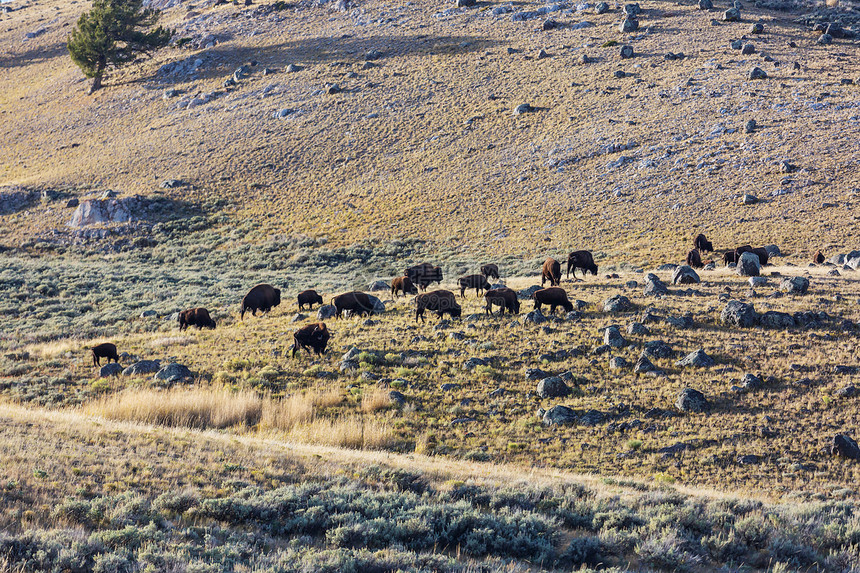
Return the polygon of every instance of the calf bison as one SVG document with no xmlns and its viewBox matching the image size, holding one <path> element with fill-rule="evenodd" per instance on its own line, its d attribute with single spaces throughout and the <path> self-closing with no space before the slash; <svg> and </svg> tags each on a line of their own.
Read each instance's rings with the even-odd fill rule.
<svg viewBox="0 0 860 573">
<path fill-rule="evenodd" d="M 347 310 L 359 316 L 368 315 L 372 315 L 374 311 L 374 306 L 367 294 L 357 291 L 352 291 L 337 296 L 333 298 L 331 304 L 335 306 L 336 310 L 335 318 L 341 318 L 342 313 Z"/>
<path fill-rule="evenodd" d="M 427 286 L 435 282 L 440 284 L 443 279 L 443 275 L 441 267 L 433 265 L 429 263 L 422 263 L 412 267 L 408 267 L 404 273 L 409 279 L 423 291 L 426 291 Z"/>
<path fill-rule="evenodd" d="M 822 264 L 825 262 L 825 258 L 823 254 L 819 249 L 814 256 L 813 258 L 813 262 L 817 264 Z"/>
<path fill-rule="evenodd" d="M 560 284 L 561 277 L 560 268 L 560 263 L 556 260 L 552 258 L 547 258 L 543 264 L 542 269 L 542 279 L 541 286 L 543 286 L 548 279 L 550 282 L 551 286 L 556 286 Z"/>
<path fill-rule="evenodd" d="M 571 272 L 572 270 L 574 280 L 583 280 L 576 278 L 575 273 L 576 269 L 581 269 L 583 273 L 584 278 L 589 271 L 592 275 L 597 276 L 598 272 L 598 267 L 595 265 L 592 254 L 590 251 L 581 250 L 570 253 L 567 262 L 567 278 L 570 278 Z"/>
<path fill-rule="evenodd" d="M 461 298 L 464 298 L 466 289 L 473 288 L 476 290 L 476 296 L 480 296 L 482 291 L 486 291 L 490 290 L 491 286 L 484 275 L 480 274 L 481 275 L 470 275 L 458 278 L 458 284 L 460 288 Z"/>
<path fill-rule="evenodd" d="M 305 305 L 308 305 L 311 311 L 313 308 L 313 304 L 317 304 L 324 305 L 324 300 L 314 289 L 310 289 L 300 292 L 297 296 L 297 301 L 299 310 L 303 310 Z"/>
<path fill-rule="evenodd" d="M 534 310 L 540 310 L 542 305 L 545 304 L 550 306 L 550 314 L 554 314 L 558 306 L 563 307 L 568 312 L 573 311 L 573 305 L 569 300 L 566 292 L 563 288 L 557 287 L 550 287 L 534 292 L 533 297 L 535 303 Z"/>
<path fill-rule="evenodd" d="M 461 307 L 457 304 L 455 296 L 452 292 L 445 290 L 437 290 L 418 295 L 415 300 L 416 302 L 416 322 L 421 318 L 422 322 L 425 322 L 424 314 L 425 310 L 435 311 L 441 320 L 446 312 L 453 318 L 457 318 L 461 316 Z"/>
<path fill-rule="evenodd" d="M 107 358 L 108 365 L 113 360 L 118 363 L 119 359 L 116 346 L 111 343 L 103 343 L 96 346 L 92 347 L 91 352 L 92 350 L 93 362 L 94 366 L 99 367 L 100 365 L 100 358 Z"/>
<path fill-rule="evenodd" d="M 713 246 L 711 242 L 707 240 L 704 234 L 699 234 L 694 241 L 694 248 L 703 253 L 706 252 L 714 252 Z"/>
<path fill-rule="evenodd" d="M 500 278 L 498 267 L 496 264 L 487 264 L 482 266 L 480 270 L 482 275 L 488 279 L 492 278 L 496 280 Z"/>
<path fill-rule="evenodd" d="M 178 319 L 180 331 L 186 330 L 190 326 L 196 326 L 200 329 L 205 328 L 216 329 L 216 322 L 211 318 L 207 309 L 199 306 L 198 308 L 188 309 L 179 313 Z"/>
<path fill-rule="evenodd" d="M 697 249 L 693 249 L 688 252 L 686 259 L 686 264 L 691 267 L 698 269 L 704 266 L 701 259 L 699 251 Z"/>
<path fill-rule="evenodd" d="M 404 297 L 408 294 L 418 294 L 418 290 L 413 283 L 410 278 L 406 276 L 396 277 L 392 280 L 391 287 L 391 294 L 396 297 L 398 291 L 402 291 Z"/>
<path fill-rule="evenodd" d="M 330 333 L 324 323 L 315 323 L 304 326 L 294 333 L 294 343 L 291 350 L 291 356 L 295 357 L 296 352 L 304 348 L 310 356 L 312 350 L 319 356 L 325 353 L 327 344 L 330 338 Z"/>
<path fill-rule="evenodd" d="M 515 291 L 506 287 L 502 287 L 485 292 L 484 297 L 486 301 L 486 313 L 492 316 L 492 306 L 495 305 L 501 307 L 498 314 L 503 315 L 506 309 L 511 314 L 518 314 L 520 311 L 520 304 Z"/>
<path fill-rule="evenodd" d="M 254 317 L 257 310 L 267 313 L 273 308 L 279 305 L 281 301 L 280 295 L 281 291 L 269 284 L 258 284 L 251 289 L 243 299 L 240 316 L 240 320 L 242 320 L 246 311 L 250 310 Z"/>
</svg>

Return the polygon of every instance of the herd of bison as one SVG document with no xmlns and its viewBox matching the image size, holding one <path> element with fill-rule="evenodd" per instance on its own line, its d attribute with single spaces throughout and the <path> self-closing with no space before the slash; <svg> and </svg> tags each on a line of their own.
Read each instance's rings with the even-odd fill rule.
<svg viewBox="0 0 860 573">
<path fill-rule="evenodd" d="M 416 320 L 424 320 L 425 311 L 436 312 L 441 320 L 447 313 L 453 318 L 462 315 L 454 293 L 447 290 L 424 292 L 430 284 L 443 282 L 442 268 L 425 262 L 405 269 L 404 276 L 394 278 L 391 283 L 391 294 L 396 297 L 399 293 L 416 295 Z M 474 288 L 478 297 L 482 294 L 486 302 L 486 313 L 493 314 L 493 306 L 500 307 L 499 314 L 504 314 L 505 310 L 512 314 L 519 314 L 520 306 L 516 291 L 506 287 L 492 287 L 488 279 L 499 279 L 499 269 L 495 263 L 481 266 L 481 273 L 461 277 L 457 279 L 461 298 L 465 297 L 466 290 Z M 537 311 L 546 304 L 553 314 L 559 306 L 569 313 L 573 308 L 565 290 L 559 287 L 561 279 L 561 264 L 553 258 L 547 258 L 541 269 L 541 287 L 549 280 L 550 287 L 538 290 L 532 295 Z M 293 357 L 301 349 L 321 355 L 325 352 L 330 336 L 327 326 L 322 322 L 305 325 L 294 333 L 294 343 L 291 349 Z M 245 312 L 249 310 L 253 316 L 258 311 L 266 313 L 281 303 L 281 290 L 269 284 L 258 284 L 251 289 L 242 300 L 240 320 L 244 319 Z M 370 296 L 357 290 L 334 296 L 331 302 L 338 319 L 346 312 L 360 316 L 374 313 L 374 304 Z M 575 270 L 580 269 L 585 277 L 589 272 L 596 277 L 598 270 L 591 252 L 583 250 L 570 253 L 567 260 L 567 277 L 578 281 Z M 180 331 L 192 326 L 215 329 L 216 325 L 206 308 L 199 307 L 181 311 L 178 316 Z M 714 252 L 712 243 L 702 233 L 694 239 L 695 248 L 688 252 L 686 261 L 689 266 L 701 269 L 704 265 L 700 252 Z M 751 252 L 757 255 L 762 266 L 768 263 L 768 250 L 745 245 L 724 253 L 724 264 L 736 263 L 743 252 Z M 110 343 L 104 343 L 92 348 L 94 366 L 100 366 L 100 358 L 119 361 L 116 346 Z M 313 309 L 314 304 L 324 305 L 324 299 L 314 290 L 304 290 L 297 295 L 298 310 Z M 814 255 L 814 262 L 821 264 L 824 258 L 820 251 Z"/>
</svg>

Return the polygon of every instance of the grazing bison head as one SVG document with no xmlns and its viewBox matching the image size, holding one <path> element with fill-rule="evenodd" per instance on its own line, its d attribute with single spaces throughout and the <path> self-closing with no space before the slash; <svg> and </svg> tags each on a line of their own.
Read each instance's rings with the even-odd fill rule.
<svg viewBox="0 0 860 573">
<path fill-rule="evenodd" d="M 272 290 L 274 291 L 274 297 L 273 306 L 277 306 L 280 304 L 281 300 L 281 290 L 276 288 Z"/>
</svg>

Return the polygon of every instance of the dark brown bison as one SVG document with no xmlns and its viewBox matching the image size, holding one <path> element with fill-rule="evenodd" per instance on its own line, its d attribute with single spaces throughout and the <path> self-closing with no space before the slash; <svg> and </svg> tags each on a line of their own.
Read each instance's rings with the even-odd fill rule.
<svg viewBox="0 0 860 573">
<path fill-rule="evenodd" d="M 547 258 L 543 264 L 542 269 L 542 279 L 541 286 L 543 286 L 548 279 L 553 287 L 560 284 L 561 275 L 560 270 L 560 263 L 556 260 L 552 258 Z"/>
<path fill-rule="evenodd" d="M 482 266 L 481 267 L 481 274 L 488 279 L 493 278 L 497 280 L 500 278 L 498 267 L 496 264 L 487 264 Z"/>
<path fill-rule="evenodd" d="M 441 267 L 433 265 L 429 263 L 422 263 L 412 267 L 408 267 L 404 273 L 409 279 L 423 291 L 426 291 L 427 286 L 435 282 L 440 284 L 443 279 L 443 275 Z"/>
<path fill-rule="evenodd" d="M 735 252 L 733 251 L 726 251 L 723 256 L 725 265 L 729 265 L 731 263 L 737 263 L 737 256 Z"/>
<path fill-rule="evenodd" d="M 319 356 L 325 353 L 327 344 L 330 338 L 330 333 L 324 323 L 317 323 L 307 325 L 301 328 L 294 333 L 294 343 L 292 347 L 291 357 L 295 357 L 296 352 L 304 348 L 310 356 L 312 350 Z"/>
<path fill-rule="evenodd" d="M 205 328 L 216 329 L 216 322 L 211 318 L 207 309 L 199 306 L 198 308 L 188 309 L 179 313 L 178 319 L 180 331 L 185 330 L 190 326 L 196 326 L 200 329 Z"/>
<path fill-rule="evenodd" d="M 753 248 L 749 245 L 745 245 L 743 246 L 737 247 L 735 250 L 736 260 L 740 258 L 740 257 L 744 252 L 748 252 L 752 251 Z"/>
<path fill-rule="evenodd" d="M 420 317 L 423 323 L 425 310 L 435 311 L 441 320 L 446 312 L 453 318 L 461 317 L 461 307 L 457 304 L 455 296 L 452 292 L 445 290 L 437 290 L 418 295 L 415 300 L 416 302 L 416 323 Z"/>
<path fill-rule="evenodd" d="M 486 301 L 486 313 L 492 315 L 492 305 L 501 306 L 499 314 L 504 314 L 505 310 L 512 314 L 518 314 L 520 311 L 520 304 L 515 291 L 506 287 L 502 287 L 485 292 L 484 297 Z"/>
<path fill-rule="evenodd" d="M 756 254 L 759 258 L 761 266 L 764 266 L 768 264 L 769 254 L 765 248 L 761 247 L 757 248 L 752 248 L 749 252 Z"/>
<path fill-rule="evenodd" d="M 598 274 L 598 267 L 595 265 L 591 251 L 580 250 L 569 254 L 567 262 L 567 277 L 569 278 L 572 270 L 574 280 L 583 280 L 576 278 L 575 273 L 576 269 L 581 269 L 583 273 L 583 278 L 589 272 L 595 276 Z"/>
<path fill-rule="evenodd" d="M 714 252 L 713 246 L 711 242 L 707 240 L 704 234 L 699 234 L 694 241 L 694 248 L 703 253 L 706 252 Z"/>
<path fill-rule="evenodd" d="M 701 268 L 704 266 L 701 260 L 700 254 L 697 249 L 693 249 L 688 252 L 686 259 L 686 264 L 691 267 L 696 269 Z"/>
<path fill-rule="evenodd" d="M 480 274 L 481 275 L 470 275 L 458 278 L 458 284 L 460 288 L 461 298 L 464 298 L 464 294 L 467 289 L 472 288 L 476 289 L 476 296 L 480 296 L 482 291 L 486 291 L 490 290 L 491 286 L 484 275 Z"/>
<path fill-rule="evenodd" d="M 396 277 L 392 280 L 391 287 L 391 292 L 392 296 L 397 296 L 397 291 L 403 291 L 404 298 L 408 294 L 419 294 L 417 289 L 409 277 L 404 276 L 402 277 Z"/>
<path fill-rule="evenodd" d="M 534 292 L 533 297 L 535 304 L 535 310 L 540 310 L 542 305 L 546 304 L 550 306 L 550 314 L 554 314 L 558 306 L 563 307 L 568 312 L 573 311 L 573 305 L 569 300 L 566 292 L 563 288 L 557 287 L 550 287 Z"/>
<path fill-rule="evenodd" d="M 240 320 L 242 320 L 246 311 L 250 310 L 255 317 L 257 310 L 267 313 L 273 308 L 279 305 L 281 301 L 280 295 L 281 291 L 269 284 L 258 284 L 251 289 L 243 299 L 240 316 Z"/>
<path fill-rule="evenodd" d="M 107 358 L 108 365 L 113 360 L 118 363 L 119 359 L 116 346 L 111 343 L 103 343 L 91 348 L 94 366 L 99 367 L 100 365 L 100 358 Z"/>
<path fill-rule="evenodd" d="M 359 316 L 374 314 L 374 306 L 367 294 L 357 291 L 352 291 L 337 296 L 332 299 L 332 303 L 336 309 L 336 318 L 341 318 L 342 313 L 347 310 Z"/>
<path fill-rule="evenodd" d="M 310 310 L 312 310 L 314 304 L 325 304 L 323 299 L 314 289 L 310 289 L 300 292 L 297 296 L 297 301 L 299 310 L 303 310 L 305 305 L 308 305 Z"/>
<path fill-rule="evenodd" d="M 813 258 L 813 262 L 817 264 L 822 264 L 825 262 L 825 258 L 823 254 L 819 249 L 814 256 Z"/>
</svg>

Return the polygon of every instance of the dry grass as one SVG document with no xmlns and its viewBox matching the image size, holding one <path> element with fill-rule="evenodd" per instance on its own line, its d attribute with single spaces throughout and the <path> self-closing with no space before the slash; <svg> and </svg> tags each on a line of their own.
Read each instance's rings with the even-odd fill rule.
<svg viewBox="0 0 860 573">
<path fill-rule="evenodd" d="M 163 391 L 144 389 L 128 389 L 118 394 L 105 397 L 89 405 L 84 409 L 87 414 L 115 420 L 130 421 L 184 428 L 224 428 L 236 426 L 253 426 L 257 424 L 263 411 L 263 401 L 257 394 L 247 391 L 234 392 L 224 389 L 200 387 L 191 389 L 174 389 Z"/>
<path fill-rule="evenodd" d="M 372 389 L 362 395 L 361 412 L 370 414 L 381 411 L 392 407 L 393 403 L 389 395 L 391 393 L 383 389 Z"/>
<path fill-rule="evenodd" d="M 384 449 L 393 445 L 396 441 L 391 431 L 390 425 L 383 420 L 367 418 L 360 416 L 351 416 L 336 418 L 317 418 L 307 424 L 297 425 L 287 434 L 290 439 L 305 443 L 366 450 L 373 450 Z"/>
<path fill-rule="evenodd" d="M 288 432 L 297 426 L 312 422 L 319 410 L 337 406 L 343 402 L 343 394 L 339 391 L 334 389 L 311 390 L 305 393 L 292 395 L 276 401 L 266 400 L 262 412 L 260 423 L 262 428 L 269 428 Z"/>
</svg>

